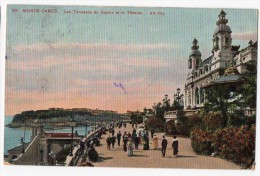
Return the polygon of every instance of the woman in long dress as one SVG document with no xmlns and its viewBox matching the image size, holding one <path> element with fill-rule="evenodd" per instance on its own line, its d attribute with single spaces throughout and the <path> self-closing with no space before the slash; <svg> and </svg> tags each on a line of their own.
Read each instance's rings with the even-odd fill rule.
<svg viewBox="0 0 260 176">
<path fill-rule="evenodd" d="M 158 148 L 158 137 L 155 135 L 154 134 L 153 141 L 153 146 L 155 150 Z"/>
<path fill-rule="evenodd" d="M 131 138 L 129 138 L 127 144 L 127 152 L 128 156 L 133 156 L 133 143 Z"/>
</svg>

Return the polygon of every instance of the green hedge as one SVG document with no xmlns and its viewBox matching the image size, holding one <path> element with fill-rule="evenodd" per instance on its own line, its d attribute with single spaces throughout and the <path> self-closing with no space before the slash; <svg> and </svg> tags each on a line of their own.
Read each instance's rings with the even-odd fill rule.
<svg viewBox="0 0 260 176">
<path fill-rule="evenodd" d="M 240 127 L 231 127 L 217 130 L 213 132 L 211 131 L 207 131 L 196 129 L 191 134 L 191 141 L 193 150 L 197 153 L 201 154 L 205 154 L 209 155 L 214 152 L 218 156 L 231 161 L 240 165 L 245 168 L 249 167 L 253 164 L 255 157 L 254 153 L 255 149 L 255 125 L 244 125 Z"/>
</svg>

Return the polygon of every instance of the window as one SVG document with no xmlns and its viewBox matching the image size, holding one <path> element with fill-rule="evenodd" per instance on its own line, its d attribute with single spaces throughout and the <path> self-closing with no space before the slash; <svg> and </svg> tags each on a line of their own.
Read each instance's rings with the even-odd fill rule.
<svg viewBox="0 0 260 176">
<path fill-rule="evenodd" d="M 204 103 L 204 93 L 205 95 L 204 89 L 200 89 L 200 102 L 203 103 Z"/>
<path fill-rule="evenodd" d="M 196 104 L 199 104 L 199 92 L 198 88 L 196 88 L 195 93 Z"/>
<path fill-rule="evenodd" d="M 208 72 L 208 66 L 206 66 L 205 69 L 206 72 Z"/>
</svg>

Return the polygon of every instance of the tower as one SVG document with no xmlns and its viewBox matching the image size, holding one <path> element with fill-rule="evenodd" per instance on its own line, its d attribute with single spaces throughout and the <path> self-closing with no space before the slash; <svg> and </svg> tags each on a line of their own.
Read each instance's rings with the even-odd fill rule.
<svg viewBox="0 0 260 176">
<path fill-rule="evenodd" d="M 189 57 L 188 64 L 188 68 L 194 70 L 198 68 L 201 62 L 201 54 L 199 50 L 198 51 L 199 46 L 197 45 L 198 43 L 197 39 L 194 39 L 192 43 L 194 45 L 191 48 L 192 51 L 190 52 Z"/>
<path fill-rule="evenodd" d="M 226 19 L 226 14 L 222 9 L 219 15 L 218 16 L 219 18 L 217 22 L 216 21 L 217 27 L 214 32 L 213 37 L 213 47 L 212 51 L 214 60 L 220 60 L 224 62 L 225 62 L 225 67 L 229 66 L 227 64 L 231 61 L 232 57 L 232 53 L 231 50 L 232 46 L 232 42 L 231 33 L 232 33 L 231 28 L 227 25 L 228 21 L 228 19 Z M 222 64 L 217 65 L 221 67 L 223 66 L 223 62 Z"/>
</svg>

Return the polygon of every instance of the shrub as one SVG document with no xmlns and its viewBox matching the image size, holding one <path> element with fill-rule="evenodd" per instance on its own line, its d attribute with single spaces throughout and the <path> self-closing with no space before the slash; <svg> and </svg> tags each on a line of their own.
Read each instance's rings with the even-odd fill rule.
<svg viewBox="0 0 260 176">
<path fill-rule="evenodd" d="M 193 150 L 197 153 L 200 154 L 210 155 L 214 150 L 214 148 L 212 146 L 213 132 L 201 130 L 202 129 L 196 129 L 192 131 L 191 136 L 191 142 Z"/>
<path fill-rule="evenodd" d="M 175 125 L 175 121 L 174 120 L 170 120 L 172 121 L 168 121 L 166 124 L 165 129 L 166 134 L 174 134 L 172 135 L 177 134 L 176 128 Z"/>
<path fill-rule="evenodd" d="M 155 131 L 163 131 L 164 129 L 164 122 L 159 119 L 156 118 L 156 117 L 153 117 L 149 118 L 146 122 L 147 128 L 148 128 L 152 129 L 151 128 L 155 129 Z"/>
<path fill-rule="evenodd" d="M 134 123 L 138 123 L 139 124 L 143 122 L 143 117 L 139 115 L 134 115 L 136 114 L 132 115 L 131 115 L 130 119 L 131 117 L 131 122 Z"/>
<path fill-rule="evenodd" d="M 224 128 L 226 125 L 227 119 L 223 117 L 221 113 L 219 112 L 213 112 L 209 113 L 205 115 L 204 116 L 202 120 L 203 120 L 203 124 L 205 125 L 206 129 L 211 130 L 215 130 L 220 128 Z"/>
<path fill-rule="evenodd" d="M 238 127 L 232 127 L 221 129 L 216 130 L 215 132 L 211 131 L 207 131 L 198 129 L 193 130 L 191 134 L 191 139 L 192 147 L 195 152 L 199 154 L 206 154 L 208 155 L 214 152 L 216 153 L 216 155 L 233 162 L 239 164 L 244 167 L 247 168 L 253 164 L 255 157 L 254 153 L 255 149 L 255 125 L 245 125 Z"/>
<path fill-rule="evenodd" d="M 193 129 L 205 129 L 205 127 L 203 123 L 202 122 L 202 115 L 198 114 L 194 114 L 190 116 L 188 116 L 188 125 L 190 129 L 191 132 Z"/>
<path fill-rule="evenodd" d="M 217 130 L 214 134 L 214 139 L 213 146 L 215 151 L 217 155 L 228 160 L 235 162 L 235 163 L 240 164 L 244 167 L 248 168 L 249 167 L 253 164 L 254 160 L 255 142 L 255 125 L 252 126 L 244 125 L 240 127 L 231 127 L 219 130 Z"/>
<path fill-rule="evenodd" d="M 183 123 L 178 123 L 177 122 L 176 127 L 177 134 L 186 136 L 190 136 L 190 129 L 188 125 Z"/>
</svg>

